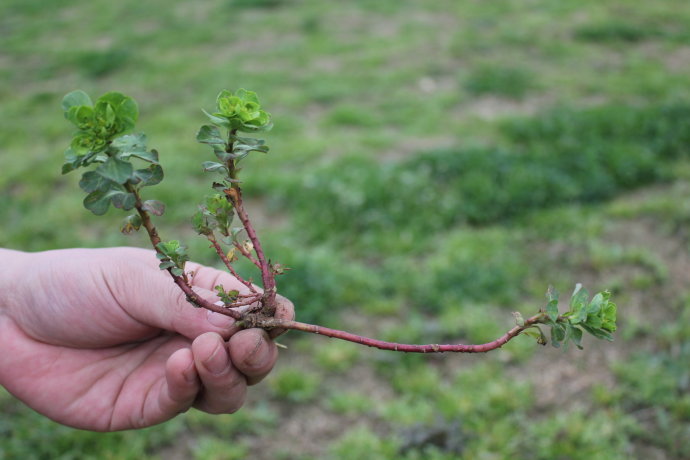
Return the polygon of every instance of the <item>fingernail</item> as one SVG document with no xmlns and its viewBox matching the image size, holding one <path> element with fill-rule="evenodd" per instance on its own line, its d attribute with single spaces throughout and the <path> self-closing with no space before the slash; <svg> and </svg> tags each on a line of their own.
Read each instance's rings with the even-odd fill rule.
<svg viewBox="0 0 690 460">
<path fill-rule="evenodd" d="M 234 324 L 235 320 L 228 316 L 218 313 L 209 310 L 207 316 L 208 320 L 210 324 L 216 327 L 222 328 L 226 328 Z"/>
<path fill-rule="evenodd" d="M 208 359 L 204 361 L 204 365 L 212 374 L 217 375 L 223 374 L 228 368 L 228 358 L 227 354 L 224 349 L 224 347 L 219 345 L 216 349 Z"/>
<path fill-rule="evenodd" d="M 250 353 L 245 360 L 245 363 L 253 367 L 262 367 L 270 357 L 270 350 L 265 341 L 262 335 L 260 335 L 256 343 L 254 349 Z"/>
</svg>

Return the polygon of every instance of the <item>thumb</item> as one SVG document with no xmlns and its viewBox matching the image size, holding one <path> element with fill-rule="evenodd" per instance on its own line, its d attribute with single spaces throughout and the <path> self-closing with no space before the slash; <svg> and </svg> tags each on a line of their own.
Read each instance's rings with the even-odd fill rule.
<svg viewBox="0 0 690 460">
<path fill-rule="evenodd" d="M 167 273 L 158 270 L 149 276 L 139 278 L 138 288 L 128 290 L 125 301 L 120 302 L 123 309 L 133 318 L 149 326 L 180 334 L 192 340 L 205 332 L 214 332 L 220 334 L 225 340 L 240 329 L 234 325 L 235 320 L 227 316 L 197 307 L 187 301 L 186 296 Z M 194 287 L 194 292 L 204 299 L 212 303 L 220 301 L 215 293 L 206 289 Z"/>
</svg>

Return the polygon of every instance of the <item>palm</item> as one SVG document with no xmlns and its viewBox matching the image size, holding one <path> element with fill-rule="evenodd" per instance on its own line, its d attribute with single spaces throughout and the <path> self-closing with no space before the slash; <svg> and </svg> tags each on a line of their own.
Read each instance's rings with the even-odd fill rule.
<svg viewBox="0 0 690 460">
<path fill-rule="evenodd" d="M 9 339 L 13 342 L 16 352 L 13 357 L 16 374 L 26 376 L 20 384 L 20 398 L 25 395 L 34 409 L 66 424 L 74 426 L 87 426 L 96 430 L 108 430 L 152 425 L 166 420 L 177 414 L 170 413 L 161 401 L 165 383 L 165 364 L 171 354 L 177 350 L 190 347 L 191 341 L 180 336 L 167 334 L 136 344 L 130 344 L 94 349 L 79 349 L 47 344 L 32 339 L 24 334 L 17 328 Z"/>
</svg>

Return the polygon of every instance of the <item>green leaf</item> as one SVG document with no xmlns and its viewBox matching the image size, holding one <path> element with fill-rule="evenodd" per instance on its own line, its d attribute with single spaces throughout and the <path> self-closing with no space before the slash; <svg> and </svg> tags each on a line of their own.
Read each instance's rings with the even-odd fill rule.
<svg viewBox="0 0 690 460">
<path fill-rule="evenodd" d="M 547 345 L 548 341 L 546 337 L 540 327 L 536 326 L 532 326 L 532 327 L 525 330 L 522 333 L 527 335 L 536 339 L 538 344 L 543 345 Z"/>
<path fill-rule="evenodd" d="M 245 132 L 266 132 L 271 130 L 273 126 L 273 123 L 269 121 L 262 125 L 257 126 L 249 124 L 243 124 L 239 129 L 240 131 Z"/>
<path fill-rule="evenodd" d="M 228 128 L 230 127 L 230 121 L 226 118 L 211 114 L 202 109 L 203 112 L 209 119 L 214 125 L 221 126 Z"/>
<path fill-rule="evenodd" d="M 63 99 L 61 104 L 63 111 L 67 112 L 71 107 L 78 106 L 92 106 L 93 104 L 90 98 L 84 91 L 80 90 L 75 90 L 65 95 Z"/>
<path fill-rule="evenodd" d="M 132 182 L 141 186 L 150 186 L 155 185 L 159 183 L 163 180 L 164 176 L 163 170 L 161 166 L 157 164 L 152 164 L 147 168 L 134 170 L 133 175 L 134 179 Z"/>
<path fill-rule="evenodd" d="M 101 103 L 107 103 L 111 105 L 116 108 L 119 107 L 122 102 L 129 98 L 123 94 L 119 92 L 108 92 L 102 95 L 96 102 L 96 104 Z"/>
<path fill-rule="evenodd" d="M 143 202 L 142 207 L 144 210 L 149 212 L 157 216 L 162 216 L 165 210 L 165 206 L 162 202 L 155 200 L 147 200 Z"/>
<path fill-rule="evenodd" d="M 170 240 L 172 241 L 158 243 L 157 247 L 163 255 L 169 257 L 173 256 L 176 252 L 181 246 L 180 242 L 176 240 Z"/>
<path fill-rule="evenodd" d="M 85 132 L 93 130 L 96 126 L 94 110 L 91 106 L 73 106 L 65 113 L 65 117 L 85 133 Z"/>
<path fill-rule="evenodd" d="M 90 193 L 97 190 L 106 191 L 110 189 L 115 183 L 105 178 L 101 175 L 94 171 L 88 171 L 83 174 L 81 179 L 79 183 L 80 188 L 86 193 Z"/>
<path fill-rule="evenodd" d="M 226 306 L 231 305 L 235 301 L 236 301 L 239 295 L 239 291 L 235 290 L 226 291 L 222 285 L 218 285 L 213 288 L 216 290 L 217 294 L 220 299 Z"/>
<path fill-rule="evenodd" d="M 616 331 L 617 327 L 616 325 L 617 315 L 617 308 L 615 303 L 609 301 L 610 294 L 607 290 L 604 294 L 605 301 L 605 305 L 602 309 L 603 317 L 603 323 L 602 328 L 612 332 Z"/>
<path fill-rule="evenodd" d="M 189 258 L 186 252 L 186 247 L 182 245 L 176 239 L 168 242 L 160 242 L 156 247 L 160 252 L 157 256 L 161 262 L 159 266 L 162 269 L 171 269 L 172 273 L 178 276 L 182 275 L 185 264 L 189 259 Z"/>
<path fill-rule="evenodd" d="M 203 235 L 210 235 L 212 232 L 212 227 L 211 223 L 208 218 L 202 211 L 198 211 L 193 214 L 191 221 L 194 229 L 198 234 Z"/>
<path fill-rule="evenodd" d="M 583 308 L 588 304 L 589 295 L 588 291 L 584 288 L 583 288 L 581 283 L 577 283 L 570 300 L 570 308 L 572 311 L 574 307 Z"/>
<path fill-rule="evenodd" d="M 561 323 L 556 323 L 551 326 L 551 340 L 552 346 L 556 348 L 560 348 L 561 344 L 565 338 L 566 332 L 565 326 Z"/>
<path fill-rule="evenodd" d="M 559 316 L 558 305 L 558 301 L 559 295 L 553 286 L 549 286 L 546 294 L 548 302 L 545 310 L 551 321 L 556 322 Z"/>
<path fill-rule="evenodd" d="M 78 168 L 82 165 L 83 160 L 85 159 L 85 155 L 79 155 L 70 147 L 64 152 L 65 160 L 66 160 L 62 167 L 62 175 L 66 174 Z"/>
<path fill-rule="evenodd" d="M 99 144 L 98 139 L 91 134 L 87 133 L 80 133 L 75 135 L 70 145 L 70 149 L 77 155 L 85 155 L 89 153 L 96 148 Z"/>
<path fill-rule="evenodd" d="M 601 329 L 594 328 L 586 324 L 579 325 L 585 330 L 595 337 L 599 339 L 604 339 L 609 341 L 613 341 L 613 337 L 611 333 L 605 330 Z"/>
<path fill-rule="evenodd" d="M 110 198 L 106 196 L 106 192 L 100 190 L 96 190 L 88 194 L 85 198 L 83 202 L 84 207 L 96 215 L 102 215 L 106 213 L 110 204 Z"/>
<path fill-rule="evenodd" d="M 132 134 L 121 136 L 113 140 L 110 146 L 117 151 L 119 158 L 125 160 L 132 156 L 136 157 L 151 163 L 158 163 L 158 154 L 156 150 L 147 151 L 146 142 L 146 135 L 142 133 L 137 134 Z"/>
<path fill-rule="evenodd" d="M 586 310 L 588 315 L 599 315 L 603 306 L 605 302 L 603 293 L 600 292 L 595 295 L 590 302 Z"/>
<path fill-rule="evenodd" d="M 228 171 L 226 166 L 220 163 L 216 162 L 208 161 L 206 161 L 201 164 L 204 170 L 204 171 L 209 172 L 224 172 L 227 174 Z"/>
<path fill-rule="evenodd" d="M 170 268 L 175 267 L 175 263 L 170 260 L 163 260 L 163 261 L 159 263 L 159 267 L 162 271 L 163 270 Z"/>
<path fill-rule="evenodd" d="M 196 140 L 201 143 L 212 145 L 219 145 L 226 146 L 227 144 L 223 138 L 218 127 L 210 125 L 203 125 L 198 132 L 196 136 Z"/>
<path fill-rule="evenodd" d="M 95 170 L 99 174 L 103 177 L 119 184 L 123 184 L 133 176 L 133 168 L 130 162 L 120 160 L 114 157 L 110 157 L 101 165 Z"/>
<path fill-rule="evenodd" d="M 571 338 L 572 340 L 579 349 L 584 349 L 581 345 L 582 335 L 583 335 L 583 331 L 577 327 L 573 326 L 571 329 Z"/>
<path fill-rule="evenodd" d="M 238 156 L 246 156 L 249 152 L 255 151 L 263 153 L 267 153 L 269 151 L 269 147 L 267 145 L 259 144 L 250 145 L 248 144 L 238 143 L 233 145 L 232 153 Z"/>
<path fill-rule="evenodd" d="M 134 194 L 121 191 L 117 190 L 112 190 L 105 195 L 111 199 L 113 206 L 117 208 L 125 210 L 129 210 L 133 208 L 135 204 L 136 200 Z"/>
<path fill-rule="evenodd" d="M 134 128 L 136 122 L 138 118 L 138 106 L 135 100 L 128 97 L 122 101 L 118 107 L 116 107 L 116 112 L 117 116 L 122 122 L 122 127 L 124 131 Z"/>
<path fill-rule="evenodd" d="M 238 97 L 243 100 L 246 101 L 252 102 L 258 105 L 259 104 L 259 100 L 256 92 L 247 90 L 243 88 L 239 88 L 235 93 L 235 96 Z"/>
</svg>

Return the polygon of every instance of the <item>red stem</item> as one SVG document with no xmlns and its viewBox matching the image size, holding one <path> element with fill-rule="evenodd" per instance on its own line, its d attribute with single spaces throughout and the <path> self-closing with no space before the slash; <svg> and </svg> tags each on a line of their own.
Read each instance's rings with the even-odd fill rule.
<svg viewBox="0 0 690 460">
<path fill-rule="evenodd" d="M 272 316 L 275 312 L 276 285 L 274 276 L 264 254 L 261 244 L 255 231 L 243 206 L 241 189 L 238 186 L 231 189 L 237 193 L 231 193 L 230 198 L 243 225 L 249 239 L 252 243 L 258 259 L 259 267 L 261 271 L 262 281 L 264 289 L 264 313 L 268 316 Z"/>
<path fill-rule="evenodd" d="M 260 269 L 261 267 L 260 263 L 247 251 L 242 247 L 242 245 L 237 242 L 232 243 L 234 246 L 238 251 L 258 268 Z"/>
<path fill-rule="evenodd" d="M 214 235 L 212 233 L 206 236 L 211 243 L 213 247 L 227 268 L 235 278 L 247 287 L 252 293 L 256 293 L 256 289 L 254 287 L 250 282 L 243 279 L 236 271 L 227 257 L 225 253 L 217 241 Z"/>
<path fill-rule="evenodd" d="M 502 336 L 495 340 L 487 343 L 474 345 L 456 344 L 430 344 L 420 345 L 389 342 L 365 337 L 343 331 L 300 322 L 275 318 L 258 318 L 252 326 L 298 330 L 352 342 L 384 350 L 417 353 L 455 352 L 464 353 L 483 353 L 499 348 L 526 329 L 543 320 L 545 314 L 541 313 L 526 320 L 522 326 L 515 326 Z"/>
</svg>

